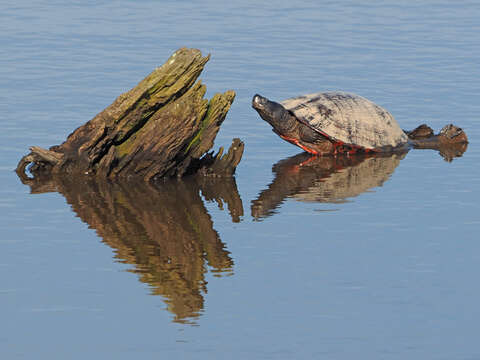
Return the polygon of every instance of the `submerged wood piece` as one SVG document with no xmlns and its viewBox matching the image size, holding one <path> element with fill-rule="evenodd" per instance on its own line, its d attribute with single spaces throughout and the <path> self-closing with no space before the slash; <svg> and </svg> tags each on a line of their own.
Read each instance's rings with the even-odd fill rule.
<svg viewBox="0 0 480 360">
<path fill-rule="evenodd" d="M 21 159 L 16 172 L 25 172 L 26 165 L 34 163 L 30 170 L 33 174 L 48 171 L 56 174 L 69 173 L 93 174 L 101 177 L 114 178 L 135 177 L 142 178 L 147 181 L 163 177 L 179 177 L 200 171 L 219 176 L 232 176 L 243 152 L 243 144 L 237 138 L 229 151 L 234 152 L 231 156 L 234 161 L 219 161 L 212 161 L 212 154 L 208 153 L 212 146 L 217 133 L 235 97 L 235 92 L 230 90 L 222 94 L 217 94 L 209 101 L 203 98 L 207 87 L 197 80 L 210 56 L 203 57 L 199 50 L 183 48 L 176 51 L 165 64 L 155 70 L 131 90 L 121 95 L 109 106 L 93 118 L 70 134 L 64 143 L 49 149 L 31 148 L 32 152 Z M 216 167 L 207 171 L 203 170 L 211 165 Z"/>
<path fill-rule="evenodd" d="M 447 162 L 451 162 L 454 158 L 462 156 L 467 149 L 468 145 L 468 139 L 466 133 L 460 128 L 452 124 L 445 125 L 435 136 L 433 129 L 425 124 L 423 124 L 410 131 L 405 131 L 412 146 L 416 149 L 429 149 L 438 150 L 440 154 Z"/>
</svg>

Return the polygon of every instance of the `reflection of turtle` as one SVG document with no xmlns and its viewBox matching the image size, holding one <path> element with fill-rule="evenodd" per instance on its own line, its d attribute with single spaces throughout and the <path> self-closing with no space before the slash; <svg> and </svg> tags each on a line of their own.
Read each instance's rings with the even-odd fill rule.
<svg viewBox="0 0 480 360">
<path fill-rule="evenodd" d="M 372 102 L 358 95 L 342 92 L 327 92 L 307 95 L 285 100 L 279 104 L 259 95 L 253 97 L 252 106 L 281 138 L 298 146 L 307 152 L 319 155 L 340 153 L 371 152 L 388 152 L 408 149 L 409 147 L 436 148 L 441 144 L 448 143 L 455 144 L 468 142 L 465 133 L 459 128 L 452 125 L 445 126 L 438 135 L 434 135 L 430 128 L 423 126 L 419 127 L 420 131 L 404 132 L 390 113 Z"/>
<path fill-rule="evenodd" d="M 343 154 L 333 157 L 313 157 L 304 153 L 282 160 L 273 166 L 275 177 L 272 183 L 260 193 L 257 199 L 252 202 L 252 216 L 257 219 L 271 215 L 280 204 L 288 197 L 303 202 L 342 203 L 371 189 L 380 186 L 388 180 L 404 156 L 406 152 L 391 154 L 367 154 L 355 156 L 350 156 Z"/>
</svg>

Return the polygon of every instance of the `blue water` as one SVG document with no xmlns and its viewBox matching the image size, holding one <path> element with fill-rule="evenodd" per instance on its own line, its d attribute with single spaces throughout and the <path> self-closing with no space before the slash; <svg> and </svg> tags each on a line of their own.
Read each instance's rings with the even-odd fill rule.
<svg viewBox="0 0 480 360">
<path fill-rule="evenodd" d="M 480 153 L 479 149 L 480 9 L 479 1 L 330 1 L 226 2 L 130 1 L 20 1 L 0 3 L 0 319 L 0 353 L 3 359 L 103 359 L 107 358 L 266 359 L 479 359 L 477 334 L 480 330 L 478 271 L 480 256 Z M 216 193 L 203 184 L 184 183 L 168 187 L 131 189 L 94 183 L 75 188 L 67 184 L 42 190 L 23 185 L 12 170 L 31 145 L 46 147 L 62 142 L 68 134 L 133 86 L 181 46 L 198 48 L 213 55 L 201 77 L 208 88 L 207 96 L 233 88 L 238 94 L 217 138 L 217 146 L 228 145 L 233 137 L 241 137 L 247 147 L 233 183 L 223 184 L 228 191 Z M 366 161 L 329 173 L 322 164 L 299 167 L 298 149 L 279 139 L 249 106 L 255 92 L 275 100 L 323 90 L 342 90 L 357 93 L 387 108 L 405 130 L 426 122 L 437 131 L 451 121 L 465 130 L 471 142 L 463 156 L 447 162 L 433 150 L 412 150 L 403 158 Z M 271 205 L 259 217 L 256 208 L 259 199 Z"/>
</svg>

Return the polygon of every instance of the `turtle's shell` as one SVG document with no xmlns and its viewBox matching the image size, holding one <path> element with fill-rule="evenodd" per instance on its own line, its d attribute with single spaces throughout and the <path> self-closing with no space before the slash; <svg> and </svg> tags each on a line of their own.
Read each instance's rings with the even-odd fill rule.
<svg viewBox="0 0 480 360">
<path fill-rule="evenodd" d="M 360 96 L 344 92 L 325 92 L 311 94 L 285 100 L 281 104 L 294 115 L 299 121 L 335 141 L 362 147 L 368 149 L 380 148 L 386 146 L 396 147 L 405 144 L 408 138 L 391 114 L 383 108 Z"/>
</svg>

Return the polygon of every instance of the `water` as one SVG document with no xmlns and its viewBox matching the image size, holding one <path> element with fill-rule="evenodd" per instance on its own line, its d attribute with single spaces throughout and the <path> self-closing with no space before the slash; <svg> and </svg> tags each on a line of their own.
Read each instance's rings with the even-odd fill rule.
<svg viewBox="0 0 480 360">
<path fill-rule="evenodd" d="M 19 1 L 0 4 L 0 192 L 0 318 L 0 353 L 4 359 L 156 358 L 167 357 L 201 359 L 224 358 L 327 359 L 471 359 L 480 357 L 478 346 L 480 288 L 476 285 L 480 255 L 479 136 L 480 3 L 476 1 L 293 2 L 279 1 L 274 3 L 209 1 L 190 3 L 122 0 L 114 2 Z M 12 170 L 31 144 L 45 147 L 62 142 L 69 133 L 112 102 L 117 95 L 129 89 L 180 46 L 195 47 L 213 55 L 202 76 L 209 94 L 233 88 L 238 95 L 217 139 L 217 145 L 228 145 L 232 137 L 241 137 L 247 146 L 235 180 L 217 183 L 190 181 L 158 187 L 122 184 L 111 186 L 98 182 L 23 185 Z M 406 156 L 345 160 L 339 164 L 309 161 L 297 149 L 278 138 L 250 107 L 251 96 L 257 92 L 276 100 L 322 90 L 344 90 L 360 94 L 387 108 L 406 130 L 425 122 L 437 130 L 450 121 L 464 128 L 471 142 L 463 156 L 447 163 L 435 151 L 410 151 Z"/>
</svg>

